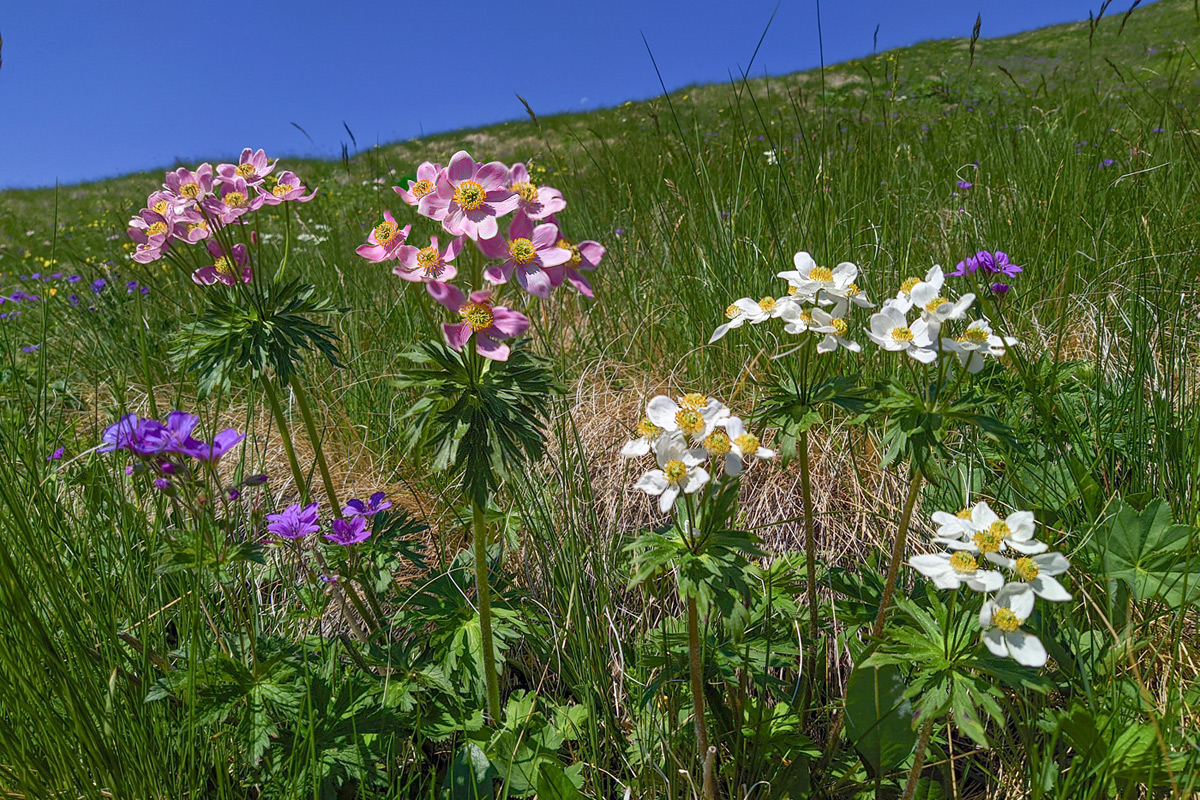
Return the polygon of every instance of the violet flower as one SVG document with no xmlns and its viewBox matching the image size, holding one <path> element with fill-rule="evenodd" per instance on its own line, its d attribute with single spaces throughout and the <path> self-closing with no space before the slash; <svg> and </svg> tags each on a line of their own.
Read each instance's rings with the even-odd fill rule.
<svg viewBox="0 0 1200 800">
<path fill-rule="evenodd" d="M 268 524 L 267 528 L 268 532 L 290 540 L 297 540 L 308 534 L 319 531 L 318 503 L 314 502 L 302 507 L 298 503 L 292 504 L 281 513 L 267 515 Z"/>
<path fill-rule="evenodd" d="M 366 526 L 366 518 L 362 516 L 354 516 L 347 519 L 338 519 L 333 521 L 331 533 L 323 534 L 325 538 L 339 545 L 348 546 L 364 541 L 371 535 Z"/>
<path fill-rule="evenodd" d="M 386 500 L 386 493 L 381 491 L 371 495 L 367 503 L 357 499 L 349 500 L 343 510 L 343 515 L 347 517 L 360 516 L 372 517 L 377 514 L 392 507 L 392 503 Z"/>
</svg>

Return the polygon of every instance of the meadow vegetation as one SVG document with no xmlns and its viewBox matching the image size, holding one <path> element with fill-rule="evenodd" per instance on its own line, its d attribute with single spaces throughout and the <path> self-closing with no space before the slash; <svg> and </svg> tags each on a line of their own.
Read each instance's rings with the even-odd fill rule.
<svg viewBox="0 0 1200 800">
<path fill-rule="evenodd" d="M 1189 797 L 1200 790 L 1199 546 L 1200 212 L 1200 13 L 1193 1 L 1162 0 L 1088 21 L 999 39 L 936 41 L 782 78 L 745 75 L 583 115 L 542 116 L 373 147 L 348 139 L 339 162 L 269 157 L 253 149 L 90 184 L 0 192 L 0 786 L 12 797 L 237 798 Z"/>
</svg>

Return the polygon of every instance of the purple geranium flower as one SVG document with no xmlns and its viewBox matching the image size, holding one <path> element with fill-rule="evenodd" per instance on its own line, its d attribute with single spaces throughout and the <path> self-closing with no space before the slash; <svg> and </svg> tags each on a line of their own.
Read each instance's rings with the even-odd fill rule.
<svg viewBox="0 0 1200 800">
<path fill-rule="evenodd" d="M 1007 254 L 1002 251 L 980 251 L 958 263 L 955 270 L 946 274 L 950 276 L 958 276 L 973 275 L 980 270 L 992 274 L 1001 274 L 1009 278 L 1014 277 L 1024 271 L 1020 266 L 1010 263 Z"/>
<path fill-rule="evenodd" d="M 107 427 L 102 436 L 103 443 L 96 451 L 102 453 L 123 449 L 145 456 L 160 452 L 170 443 L 172 436 L 171 431 L 156 420 L 139 418 L 136 414 L 125 414 L 115 423 Z"/>
<path fill-rule="evenodd" d="M 346 517 L 363 516 L 370 517 L 392 507 L 392 503 L 386 500 L 386 495 L 383 491 L 372 494 L 366 504 L 358 499 L 349 500 L 343 509 L 343 513 Z"/>
<path fill-rule="evenodd" d="M 314 502 L 302 507 L 299 503 L 293 504 L 279 514 L 268 514 L 268 532 L 275 534 L 283 538 L 294 540 L 301 538 L 308 534 L 316 532 L 320 529 L 318 517 L 318 503 Z"/>
<path fill-rule="evenodd" d="M 104 289 L 108 282 L 103 278 L 99 278 L 91 284 L 92 291 L 96 294 L 100 294 Z"/>
<path fill-rule="evenodd" d="M 338 519 L 333 522 L 331 532 L 324 535 L 326 539 L 340 545 L 349 546 L 366 540 L 371 534 L 366 528 L 366 516 L 353 516 L 347 519 Z"/>
<path fill-rule="evenodd" d="M 64 454 L 65 448 L 60 446 L 51 453 L 46 459 L 47 462 L 52 461 L 56 461 L 61 460 Z"/>
<path fill-rule="evenodd" d="M 40 349 L 42 345 L 40 344 L 33 344 L 21 348 L 22 352 L 29 354 L 33 353 Z"/>
<path fill-rule="evenodd" d="M 968 181 L 960 180 L 957 183 L 958 188 L 962 190 L 967 190 L 973 188 L 973 183 Z"/>
</svg>

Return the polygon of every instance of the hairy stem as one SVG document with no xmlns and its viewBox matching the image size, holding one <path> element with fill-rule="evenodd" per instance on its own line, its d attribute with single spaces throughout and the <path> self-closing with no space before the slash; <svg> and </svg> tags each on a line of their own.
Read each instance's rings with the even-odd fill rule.
<svg viewBox="0 0 1200 800">
<path fill-rule="evenodd" d="M 705 713 L 704 687 L 701 655 L 697 604 L 694 595 L 689 595 L 687 599 L 687 623 L 689 650 L 689 666 L 695 730 L 699 753 L 702 760 L 708 760 L 709 747 Z M 703 791 L 706 800 L 713 800 L 715 793 L 710 769 L 705 769 Z"/>
<path fill-rule="evenodd" d="M 914 467 L 908 493 L 903 508 L 898 530 L 894 542 L 889 569 L 876 620 L 872 630 L 872 636 L 877 637 L 882 633 L 887 614 L 893 598 L 900 565 L 903 561 L 907 536 L 914 506 L 919 493 L 922 477 L 920 467 Z"/>
<path fill-rule="evenodd" d="M 818 606 L 815 563 L 816 559 L 816 550 L 814 532 L 813 509 L 810 483 L 809 446 L 809 434 L 807 430 L 801 434 L 799 453 L 802 497 L 804 518 L 807 591 L 809 610 L 809 634 L 815 648 L 818 625 Z"/>
<path fill-rule="evenodd" d="M 305 425 L 307 433 L 314 450 L 314 454 L 330 506 L 334 514 L 340 519 L 342 515 L 341 508 L 324 453 L 320 436 L 308 402 L 306 393 L 297 375 L 293 375 L 290 382 L 290 386 L 296 399 L 298 408 Z"/>
<path fill-rule="evenodd" d="M 487 558 L 487 530 L 484 507 L 476 501 L 473 510 L 473 529 L 476 583 L 480 623 L 483 664 L 488 703 L 489 716 L 493 724 L 500 724 L 500 703 L 498 677 L 495 664 Z"/>
<path fill-rule="evenodd" d="M 912 767 L 901 800 L 911 800 L 914 796 L 925 761 L 928 747 L 934 727 L 934 718 L 930 717 L 923 724 L 920 730 Z"/>
</svg>

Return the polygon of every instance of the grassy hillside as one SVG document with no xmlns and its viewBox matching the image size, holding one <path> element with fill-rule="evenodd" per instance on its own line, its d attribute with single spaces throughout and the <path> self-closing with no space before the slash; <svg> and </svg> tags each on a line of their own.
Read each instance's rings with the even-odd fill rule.
<svg viewBox="0 0 1200 800">
<path fill-rule="evenodd" d="M 1113 556 L 1093 544 L 1147 521 L 1131 574 L 1193 575 L 1199 507 L 1200 431 L 1196 391 L 1200 321 L 1200 70 L 1195 3 L 1161 0 L 1132 11 L 998 39 L 934 41 L 795 75 L 695 87 L 597 112 L 540 117 L 358 150 L 339 162 L 285 160 L 319 195 L 292 214 L 260 212 L 262 252 L 305 281 L 338 310 L 329 318 L 343 366 L 310 356 L 302 362 L 334 488 L 341 499 L 386 491 L 414 529 L 401 548 L 370 550 L 380 577 L 361 616 L 300 581 L 283 547 L 236 566 L 165 558 L 188 511 L 140 488 L 118 462 L 91 452 L 116 414 L 193 410 L 210 430 L 231 425 L 249 436 L 228 481 L 263 472 L 271 477 L 236 531 L 248 542 L 262 538 L 263 516 L 300 498 L 284 442 L 258 383 L 244 376 L 206 398 L 172 354 L 185 325 L 201 317 L 214 295 L 164 263 L 134 264 L 126 224 L 163 180 L 161 169 L 56 190 L 0 191 L 0 607 L 0 786 L 23 796 L 219 797 L 492 796 L 682 797 L 701 794 L 688 691 L 683 608 L 669 579 L 631 590 L 631 538 L 665 518 L 632 487 L 639 471 L 618 455 L 652 394 L 702 391 L 746 412 L 764 406 L 787 335 L 763 325 L 706 345 L 733 300 L 784 294 L 776 274 L 806 249 L 822 264 L 855 261 L 863 290 L 877 303 L 937 263 L 948 269 L 977 251 L 1003 251 L 1024 270 L 1001 297 L 961 279 L 955 291 L 978 289 L 994 325 L 1020 341 L 971 395 L 996 428 L 955 430 L 913 493 L 916 548 L 927 549 L 931 513 L 982 495 L 1010 509 L 1029 509 L 1076 568 L 1069 611 L 1039 621 L 1053 660 L 1043 671 L 996 678 L 984 750 L 965 717 L 940 710 L 919 791 L 931 795 L 1092 797 L 1197 791 L 1195 593 L 1122 587 Z M 457 475 L 438 471 L 410 436 L 421 387 L 396 385 L 414 345 L 436 337 L 425 293 L 354 253 L 388 210 L 421 241 L 438 230 L 392 193 L 425 159 L 442 162 L 464 147 L 478 160 L 526 161 L 535 180 L 563 190 L 563 234 L 607 246 L 592 300 L 564 290 L 541 302 L 511 298 L 531 319 L 528 349 L 546 359 L 563 393 L 552 401 L 548 455 L 508 477 L 487 511 L 501 547 L 494 567 L 506 698 L 539 697 L 511 736 L 539 741 L 566 783 L 520 785 L 487 751 L 497 783 L 464 776 L 483 722 L 478 636 L 469 549 L 470 505 Z M 843 735 L 841 704 L 851 670 L 895 640 L 868 635 L 915 464 L 885 457 L 894 430 L 879 412 L 824 412 L 810 431 L 812 469 L 794 460 L 757 466 L 742 484 L 737 525 L 762 536 L 760 607 L 749 601 L 749 630 L 766 630 L 789 602 L 788 640 L 756 650 L 714 621 L 706 676 L 723 795 L 900 796 L 913 761 L 912 747 L 879 776 Z M 803 484 L 810 478 L 822 610 L 819 654 L 806 631 Z M 831 370 L 874 387 L 907 371 L 864 339 L 861 359 L 839 352 Z M 770 735 L 744 735 L 741 714 L 782 715 Z M 225 684 L 191 666 L 211 650 L 228 660 Z M 347 619 L 378 617 L 376 639 L 359 646 Z M 922 582 L 905 569 L 900 595 L 929 608 Z M 299 462 L 314 464 L 318 448 L 298 435 Z M 300 431 L 302 410 L 285 395 L 285 418 Z M 330 505 L 314 466 L 312 497 Z M 899 740 L 925 723 L 906 717 Z"/>
</svg>

